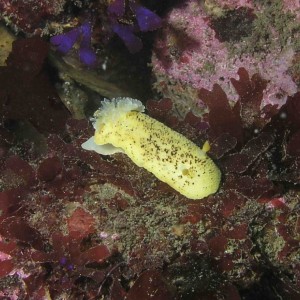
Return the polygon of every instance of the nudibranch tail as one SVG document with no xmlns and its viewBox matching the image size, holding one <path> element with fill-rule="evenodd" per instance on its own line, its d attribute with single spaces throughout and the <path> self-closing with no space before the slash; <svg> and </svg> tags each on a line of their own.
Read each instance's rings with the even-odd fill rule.
<svg viewBox="0 0 300 300">
<path fill-rule="evenodd" d="M 202 150 L 195 144 L 182 135 L 166 126 L 160 122 L 143 113 L 144 107 L 139 100 L 128 98 L 116 98 L 111 101 L 105 100 L 102 104 L 102 108 L 95 112 L 94 119 L 95 135 L 82 145 L 84 149 L 96 151 L 101 154 L 108 155 L 118 152 L 123 152 L 130 157 L 133 162 L 140 167 L 144 168 L 155 175 L 158 179 L 166 183 L 183 195 L 191 199 L 200 199 L 214 193 L 218 190 L 221 178 L 221 172 L 212 160 L 208 157 L 206 153 L 209 149 L 208 144 Z"/>
</svg>

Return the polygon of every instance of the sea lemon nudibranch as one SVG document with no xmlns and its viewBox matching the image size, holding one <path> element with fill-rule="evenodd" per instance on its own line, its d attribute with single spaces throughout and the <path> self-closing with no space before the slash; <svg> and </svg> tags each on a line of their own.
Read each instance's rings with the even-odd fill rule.
<svg viewBox="0 0 300 300">
<path fill-rule="evenodd" d="M 139 100 L 128 98 L 115 98 L 110 101 L 104 99 L 101 109 L 97 110 L 94 115 L 94 124 L 95 132 L 94 136 L 81 145 L 85 150 L 92 150 L 105 155 L 109 155 L 118 152 L 122 152 L 129 156 L 136 165 L 144 168 L 155 175 L 158 179 L 166 183 L 183 195 L 191 199 L 201 199 L 217 191 L 220 183 L 221 175 L 220 171 L 213 161 L 208 157 L 206 153 L 195 144 L 182 135 L 166 126 L 160 122 L 143 113 L 144 109 L 143 105 Z"/>
</svg>

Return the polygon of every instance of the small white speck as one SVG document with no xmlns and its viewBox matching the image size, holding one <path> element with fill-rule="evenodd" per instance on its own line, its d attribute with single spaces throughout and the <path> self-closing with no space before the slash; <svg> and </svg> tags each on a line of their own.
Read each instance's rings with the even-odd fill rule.
<svg viewBox="0 0 300 300">
<path fill-rule="evenodd" d="M 281 112 L 283 113 L 280 113 L 280 118 L 282 119 L 286 119 L 287 118 L 287 114 L 285 112 Z"/>
</svg>

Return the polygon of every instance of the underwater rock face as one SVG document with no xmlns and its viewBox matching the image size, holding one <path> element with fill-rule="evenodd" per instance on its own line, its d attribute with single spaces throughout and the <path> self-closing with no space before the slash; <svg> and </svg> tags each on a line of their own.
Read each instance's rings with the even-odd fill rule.
<svg viewBox="0 0 300 300">
<path fill-rule="evenodd" d="M 26 0 L 17 1 L 11 0 L 2 0 L 0 3 L 0 19 L 4 18 L 4 19 L 8 20 L 15 26 L 16 26 L 25 32 L 32 33 L 38 29 L 42 30 L 46 22 L 55 16 L 63 12 L 64 5 L 68 2 L 70 2 L 70 0 Z"/>
<path fill-rule="evenodd" d="M 19 39 L 14 42 L 12 46 L 12 51 L 9 55 L 6 61 L 6 66 L 0 67 L 0 81 L 2 85 L 0 92 L 0 111 L 2 122 L 20 121 L 29 122 L 38 130 L 42 132 L 58 132 L 64 127 L 69 114 L 65 107 L 61 102 L 57 92 L 50 79 L 49 75 L 45 69 L 45 61 L 48 53 L 49 47 L 48 43 L 37 37 L 25 39 Z"/>
<path fill-rule="evenodd" d="M 263 90 L 264 82 L 257 74 L 250 78 L 245 69 L 239 70 L 240 80 L 235 82 L 241 94 L 237 106 L 231 109 L 227 96 L 217 84 L 212 91 L 201 89 L 201 96 L 210 109 L 209 114 L 200 118 L 190 113 L 181 121 L 172 114 L 172 99 L 149 100 L 146 105 L 148 114 L 200 145 L 207 139 L 211 141 L 210 153 L 222 171 L 223 178 L 220 190 L 215 194 L 198 201 L 190 200 L 178 193 L 143 169 L 136 166 L 126 155 L 119 153 L 109 158 L 82 149 L 80 144 L 93 134 L 93 126 L 86 121 L 68 120 L 64 131 L 45 136 L 46 148 L 39 152 L 30 140 L 19 141 L 11 129 L 0 127 L 0 188 L 0 286 L 7 296 L 15 294 L 22 298 L 42 299 L 47 295 L 56 300 L 64 296 L 75 299 L 106 297 L 117 299 L 152 299 L 151 294 L 159 299 L 224 299 L 224 295 L 229 299 L 265 299 L 279 295 L 284 299 L 299 299 L 300 282 L 299 263 L 299 229 L 300 137 L 300 93 L 295 94 L 267 123 L 262 120 L 259 111 L 261 97 L 253 98 L 256 105 L 250 108 L 244 94 L 254 95 L 255 87 Z M 225 120 L 220 111 L 227 112 Z M 54 117 L 56 113 L 50 111 L 50 116 Z"/>
<path fill-rule="evenodd" d="M 292 6 L 281 0 L 272 1 L 271 5 L 268 1 L 238 1 L 203 1 L 188 0 L 172 9 L 165 19 L 166 24 L 156 38 L 152 60 L 153 72 L 156 79 L 154 87 L 165 96 L 176 100 L 179 109 L 186 113 L 190 108 L 197 112 L 201 112 L 201 108 L 196 108 L 199 104 L 203 105 L 197 94 L 197 90 L 204 88 L 212 91 L 213 84 L 218 83 L 226 93 L 231 101 L 237 101 L 237 94 L 231 82 L 231 78 L 238 79 L 237 70 L 242 67 L 246 68 L 250 76 L 257 73 L 268 82 L 264 90 L 262 106 L 275 105 L 279 108 L 286 102 L 288 96 L 292 95 L 297 91 L 299 82 L 299 58 L 296 54 L 299 50 L 300 25 L 295 18 L 300 8 L 296 4 Z"/>
<path fill-rule="evenodd" d="M 91 121 L 71 119 L 55 89 L 51 70 L 47 66 L 48 44 L 39 38 L 29 38 L 16 41 L 5 66 L 0 68 L 0 76 L 3 87 L 0 91 L 0 107 L 2 118 L 0 125 L 0 299 L 93 299 L 144 300 L 213 299 L 217 300 L 260 299 L 300 299 L 300 265 L 299 261 L 300 237 L 300 190 L 300 92 L 290 96 L 280 109 L 262 104 L 269 82 L 258 74 L 249 74 L 247 68 L 240 68 L 229 79 L 237 96 L 235 105 L 216 80 L 211 86 L 197 89 L 195 94 L 209 109 L 200 117 L 190 112 L 179 118 L 175 112 L 173 98 L 145 101 L 146 114 L 161 122 L 200 146 L 208 139 L 211 147 L 208 153 L 222 172 L 221 186 L 217 193 L 196 201 L 188 199 L 133 162 L 125 154 L 117 153 L 109 157 L 83 150 L 80 145 L 95 133 Z M 219 30 L 220 38 L 238 41 L 240 35 L 244 36 L 251 25 L 251 19 L 247 19 L 231 39 L 217 22 L 213 25 Z M 233 13 L 230 22 L 237 17 Z M 182 98 L 187 91 L 181 90 Z"/>
</svg>

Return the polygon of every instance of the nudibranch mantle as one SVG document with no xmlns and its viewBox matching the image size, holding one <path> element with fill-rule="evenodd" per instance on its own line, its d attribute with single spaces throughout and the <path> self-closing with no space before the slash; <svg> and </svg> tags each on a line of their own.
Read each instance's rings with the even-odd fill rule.
<svg viewBox="0 0 300 300">
<path fill-rule="evenodd" d="M 171 129 L 160 122 L 144 114 L 144 106 L 139 100 L 128 98 L 115 98 L 110 101 L 104 100 L 100 109 L 95 112 L 93 122 L 95 130 L 95 135 L 81 145 L 85 150 L 92 150 L 104 155 L 110 155 L 118 152 L 122 152 L 129 156 L 132 161 L 138 166 L 144 168 L 155 175 L 158 179 L 164 182 L 189 199 L 201 199 L 216 192 L 219 188 L 221 177 L 221 172 L 212 160 L 207 156 L 206 152 L 202 150 L 195 144 L 179 133 Z"/>
</svg>

